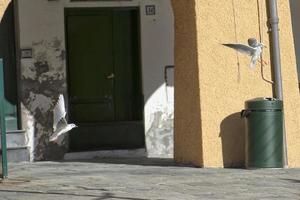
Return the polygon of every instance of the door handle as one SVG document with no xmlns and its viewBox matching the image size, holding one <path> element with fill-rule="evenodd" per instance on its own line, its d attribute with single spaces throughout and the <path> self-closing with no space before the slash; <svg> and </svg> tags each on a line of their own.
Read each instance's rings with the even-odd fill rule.
<svg viewBox="0 0 300 200">
<path fill-rule="evenodd" d="M 113 79 L 115 77 L 114 74 L 115 73 L 112 73 L 105 78 L 109 79 Z"/>
<path fill-rule="evenodd" d="M 105 95 L 104 98 L 108 100 L 112 100 L 112 95 Z"/>
</svg>

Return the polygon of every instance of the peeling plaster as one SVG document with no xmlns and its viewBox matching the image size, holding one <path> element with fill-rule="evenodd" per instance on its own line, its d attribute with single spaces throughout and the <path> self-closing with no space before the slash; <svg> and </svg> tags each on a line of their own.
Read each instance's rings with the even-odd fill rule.
<svg viewBox="0 0 300 200">
<path fill-rule="evenodd" d="M 25 144 L 29 149 L 30 161 L 33 161 L 34 155 L 34 127 L 35 121 L 33 115 L 27 110 L 23 104 L 21 104 L 22 116 L 22 123 L 23 127 L 26 131 L 25 138 Z"/>
<path fill-rule="evenodd" d="M 30 106 L 31 106 L 30 110 L 34 110 L 38 109 L 42 112 L 45 113 L 51 109 L 52 103 L 51 99 L 42 94 L 35 94 L 32 92 L 30 92 L 29 99 L 30 103 L 31 102 Z"/>
<path fill-rule="evenodd" d="M 23 69 L 22 73 L 23 79 L 35 79 L 36 75 L 35 67 L 32 61 L 32 59 L 22 59 L 21 61 L 22 71 Z"/>
<path fill-rule="evenodd" d="M 170 85 L 170 86 L 165 83 L 158 88 L 148 100 L 145 106 L 145 112 L 150 114 L 145 115 L 145 131 L 146 145 L 148 157 L 156 157 L 173 158 L 174 150 L 174 139 L 173 135 L 174 121 L 174 87 Z M 173 73 L 168 75 L 168 80 L 173 80 Z"/>
<path fill-rule="evenodd" d="M 67 149 L 67 141 L 64 137 L 62 144 L 55 144 L 49 143 L 49 138 L 52 133 L 52 122 L 53 116 L 52 109 L 59 95 L 66 93 L 65 58 L 65 51 L 63 48 L 61 40 L 56 37 L 49 40 L 34 41 L 32 44 L 33 54 L 33 59 L 21 59 L 21 97 L 24 107 L 28 112 L 24 112 L 25 118 L 34 117 L 30 121 L 34 123 L 34 130 L 30 131 L 34 133 L 34 160 L 49 160 L 62 159 Z M 27 125 L 27 132 L 31 128 Z"/>
<path fill-rule="evenodd" d="M 151 157 L 173 157 L 173 148 L 174 150 L 173 143 L 173 132 L 174 114 L 172 113 L 168 114 L 168 112 L 157 111 L 159 112 L 152 113 L 150 118 L 151 124 L 150 128 L 148 129 L 146 133 L 147 137 L 147 149 L 151 150 L 151 151 L 148 156 Z"/>
</svg>

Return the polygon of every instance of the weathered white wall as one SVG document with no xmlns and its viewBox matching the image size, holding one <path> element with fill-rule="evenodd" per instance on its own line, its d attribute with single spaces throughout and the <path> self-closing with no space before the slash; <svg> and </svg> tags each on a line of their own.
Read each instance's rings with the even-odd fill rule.
<svg viewBox="0 0 300 200">
<path fill-rule="evenodd" d="M 295 50 L 296 54 L 296 58 L 298 70 L 298 80 L 300 84 L 300 22 L 300 11 L 299 13 L 300 7 L 300 1 L 298 0 L 290 0 L 290 4 L 292 21 L 293 30 L 294 40 Z"/>
<path fill-rule="evenodd" d="M 128 2 L 71 2 L 68 0 L 60 0 L 49 2 L 45 0 L 19 0 L 18 5 L 20 48 L 33 48 L 33 59 L 21 59 L 21 79 L 22 103 L 25 109 L 35 117 L 35 130 L 28 128 L 32 132 L 29 135 L 34 131 L 35 145 L 35 159 L 40 160 L 53 158 L 53 154 L 62 154 L 66 151 L 67 139 L 60 145 L 49 144 L 48 139 L 51 134 L 51 113 L 49 113 L 59 93 L 66 93 L 66 77 L 65 42 L 64 8 L 71 7 L 116 7 L 129 6 L 140 7 L 141 31 L 141 43 L 143 87 L 145 98 L 145 105 L 144 112 L 146 144 L 148 156 L 153 157 L 171 157 L 173 154 L 173 86 L 167 87 L 164 80 L 164 67 L 167 65 L 173 65 L 174 61 L 173 53 L 174 43 L 173 17 L 171 5 L 169 0 L 135 0 Z M 145 5 L 156 5 L 156 16 L 145 16 Z M 172 83 L 173 75 L 172 70 L 168 70 L 168 78 Z M 28 119 L 30 118 L 23 113 L 23 119 Z"/>
</svg>

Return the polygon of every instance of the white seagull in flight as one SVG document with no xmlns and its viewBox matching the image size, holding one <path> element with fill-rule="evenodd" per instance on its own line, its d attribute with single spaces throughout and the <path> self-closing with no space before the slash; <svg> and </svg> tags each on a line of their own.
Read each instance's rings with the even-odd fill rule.
<svg viewBox="0 0 300 200">
<path fill-rule="evenodd" d="M 66 115 L 64 99 L 63 95 L 61 94 L 53 110 L 53 133 L 50 137 L 50 141 L 55 142 L 57 143 L 58 141 L 59 136 L 66 133 L 77 126 L 74 124 L 68 124 L 65 117 L 66 117 Z"/>
<path fill-rule="evenodd" d="M 251 57 L 250 68 L 253 69 L 255 68 L 256 64 L 260 57 L 264 47 L 267 47 L 262 43 L 258 42 L 255 38 L 249 38 L 248 40 L 248 44 L 249 46 L 242 44 L 223 44 L 223 45 L 228 47 L 234 49 L 239 52 L 247 55 Z M 264 61 L 263 60 L 261 61 L 265 63 L 263 64 L 268 64 Z"/>
</svg>

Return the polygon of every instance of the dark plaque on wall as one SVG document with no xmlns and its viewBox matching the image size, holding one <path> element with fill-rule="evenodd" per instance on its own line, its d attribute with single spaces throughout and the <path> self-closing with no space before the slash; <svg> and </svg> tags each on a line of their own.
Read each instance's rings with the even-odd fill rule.
<svg viewBox="0 0 300 200">
<path fill-rule="evenodd" d="M 156 13 L 156 9 L 155 5 L 147 5 L 145 6 L 146 14 L 147 15 L 155 15 Z"/>
<path fill-rule="evenodd" d="M 21 58 L 32 58 L 32 49 L 30 48 L 23 48 L 25 49 L 21 49 Z"/>
</svg>

